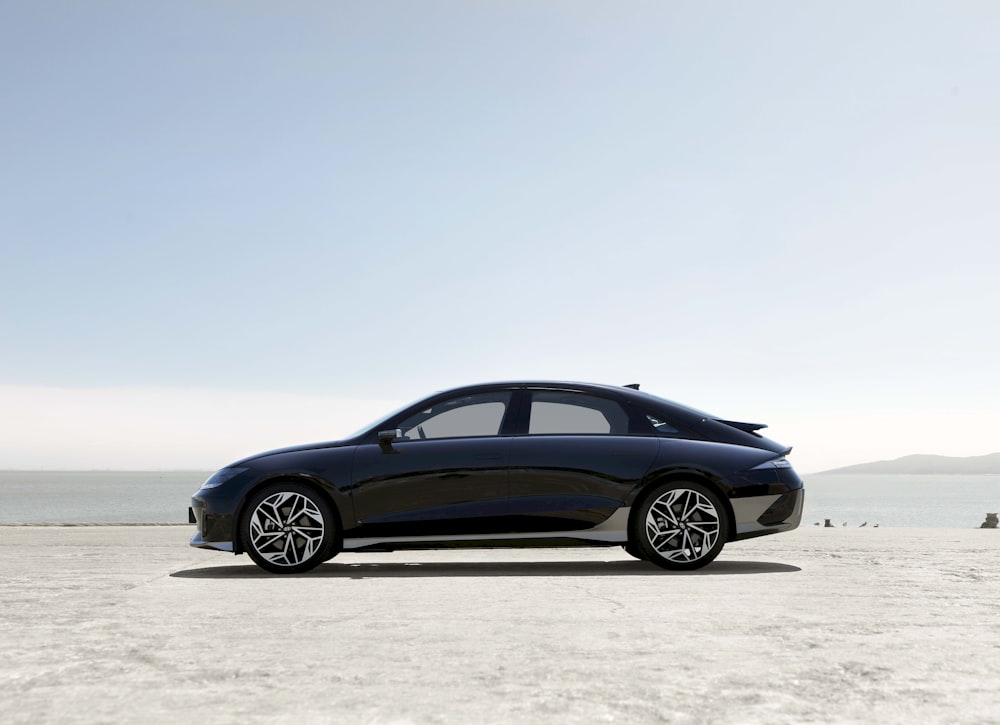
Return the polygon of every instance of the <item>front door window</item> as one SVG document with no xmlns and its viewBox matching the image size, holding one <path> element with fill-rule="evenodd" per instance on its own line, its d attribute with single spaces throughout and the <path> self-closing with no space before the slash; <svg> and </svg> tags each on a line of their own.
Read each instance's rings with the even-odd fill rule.
<svg viewBox="0 0 1000 725">
<path fill-rule="evenodd" d="M 437 403 L 430 408 L 408 417 L 397 426 L 402 430 L 404 439 L 427 439 L 498 436 L 511 396 L 510 390 L 464 396 Z"/>
</svg>

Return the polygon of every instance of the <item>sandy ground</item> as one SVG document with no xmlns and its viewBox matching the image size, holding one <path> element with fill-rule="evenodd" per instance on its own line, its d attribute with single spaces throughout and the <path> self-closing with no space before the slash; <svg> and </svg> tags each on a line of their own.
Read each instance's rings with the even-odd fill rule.
<svg viewBox="0 0 1000 725">
<path fill-rule="evenodd" d="M 520 722 L 886 722 L 1000 722 L 1000 530 L 818 529 L 810 526 L 791 533 L 729 545 L 715 564 L 694 574 L 671 574 L 630 558 L 618 549 L 506 550 L 343 555 L 306 576 L 268 576 L 243 557 L 188 548 L 192 527 L 0 527 L 0 720 L 6 723 L 147 721 L 417 723 Z"/>
</svg>

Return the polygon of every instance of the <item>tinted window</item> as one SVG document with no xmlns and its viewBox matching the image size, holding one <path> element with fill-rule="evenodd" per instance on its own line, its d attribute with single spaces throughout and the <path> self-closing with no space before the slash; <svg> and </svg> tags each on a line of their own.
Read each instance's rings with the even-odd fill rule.
<svg viewBox="0 0 1000 725">
<path fill-rule="evenodd" d="M 549 391 L 532 392 L 529 426 L 529 434 L 628 434 L 628 418 L 621 406 L 612 401 L 585 394 Z"/>
<path fill-rule="evenodd" d="M 443 401 L 402 421 L 398 426 L 402 429 L 404 437 L 412 439 L 426 439 L 456 437 L 489 436 L 498 435 L 511 395 L 509 391 L 470 395 Z"/>
</svg>

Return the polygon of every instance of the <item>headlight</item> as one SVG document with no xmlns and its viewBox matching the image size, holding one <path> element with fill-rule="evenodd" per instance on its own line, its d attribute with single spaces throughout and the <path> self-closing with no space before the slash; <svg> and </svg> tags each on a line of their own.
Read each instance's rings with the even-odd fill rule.
<svg viewBox="0 0 1000 725">
<path fill-rule="evenodd" d="M 215 488 L 223 484 L 234 477 L 248 470 L 247 468 L 238 467 L 232 468 L 223 468 L 216 472 L 211 476 L 202 484 L 201 489 L 206 489 Z"/>
<path fill-rule="evenodd" d="M 782 469 L 791 467 L 790 461 L 783 457 L 770 460 L 753 467 L 748 470 L 764 470 L 774 468 Z"/>
</svg>

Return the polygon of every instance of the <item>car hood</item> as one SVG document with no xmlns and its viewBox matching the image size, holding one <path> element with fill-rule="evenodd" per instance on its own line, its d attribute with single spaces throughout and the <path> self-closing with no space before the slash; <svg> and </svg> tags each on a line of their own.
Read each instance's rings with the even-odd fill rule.
<svg viewBox="0 0 1000 725">
<path fill-rule="evenodd" d="M 349 443 L 343 440 L 336 440 L 291 446 L 271 450 L 251 455 L 230 464 L 231 467 L 239 466 L 256 460 L 275 455 L 322 449 L 343 447 Z"/>
</svg>

